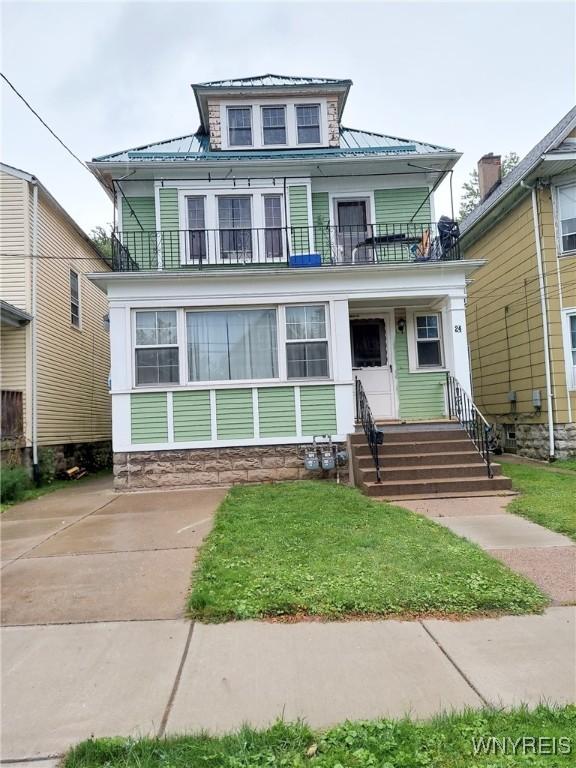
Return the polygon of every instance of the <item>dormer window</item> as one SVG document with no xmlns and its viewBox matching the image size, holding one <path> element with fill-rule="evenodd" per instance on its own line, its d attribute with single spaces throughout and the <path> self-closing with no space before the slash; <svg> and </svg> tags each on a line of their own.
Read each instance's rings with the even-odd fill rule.
<svg viewBox="0 0 576 768">
<path fill-rule="evenodd" d="M 228 107 L 228 137 L 230 146 L 252 146 L 252 112 L 251 107 Z"/>
<path fill-rule="evenodd" d="M 320 135 L 320 105 L 316 104 L 304 104 L 302 105 L 296 105 L 297 139 L 299 144 L 319 144 L 321 140 Z"/>
<path fill-rule="evenodd" d="M 286 106 L 271 106 L 269 107 L 262 107 L 262 118 L 263 140 L 263 145 L 283 145 L 287 143 L 286 138 Z"/>
</svg>

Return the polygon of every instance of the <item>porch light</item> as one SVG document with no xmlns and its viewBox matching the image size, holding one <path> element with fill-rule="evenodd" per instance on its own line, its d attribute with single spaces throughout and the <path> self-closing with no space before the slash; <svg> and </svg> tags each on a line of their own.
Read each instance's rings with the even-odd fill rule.
<svg viewBox="0 0 576 768">
<path fill-rule="evenodd" d="M 397 329 L 399 333 L 404 333 L 406 327 L 406 323 L 405 319 L 399 319 L 397 323 Z"/>
</svg>

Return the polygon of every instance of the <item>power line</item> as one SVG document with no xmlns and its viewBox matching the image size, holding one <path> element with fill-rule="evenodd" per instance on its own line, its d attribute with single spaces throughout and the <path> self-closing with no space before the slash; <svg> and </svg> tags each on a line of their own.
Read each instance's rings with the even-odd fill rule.
<svg viewBox="0 0 576 768">
<path fill-rule="evenodd" d="M 86 170 L 90 172 L 88 167 L 66 144 L 52 129 L 26 99 L 17 89 L 4 73 L 0 72 L 0 76 L 27 107 L 49 132 L 76 161 Z"/>
</svg>

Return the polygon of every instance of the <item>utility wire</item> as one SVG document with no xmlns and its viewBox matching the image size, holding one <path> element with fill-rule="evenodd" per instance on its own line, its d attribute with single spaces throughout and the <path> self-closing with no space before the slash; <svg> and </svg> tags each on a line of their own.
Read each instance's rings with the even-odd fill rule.
<svg viewBox="0 0 576 768">
<path fill-rule="evenodd" d="M 52 129 L 26 99 L 17 89 L 4 73 L 0 72 L 0 76 L 27 107 L 50 133 L 62 146 L 82 167 L 90 172 L 89 168 L 87 166 L 66 144 Z"/>
</svg>

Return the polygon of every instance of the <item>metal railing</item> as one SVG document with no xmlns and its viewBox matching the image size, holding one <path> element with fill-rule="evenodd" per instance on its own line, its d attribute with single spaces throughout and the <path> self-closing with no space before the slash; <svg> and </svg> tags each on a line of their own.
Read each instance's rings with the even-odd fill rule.
<svg viewBox="0 0 576 768">
<path fill-rule="evenodd" d="M 397 263 L 451 261 L 461 259 L 457 224 L 408 223 L 373 224 L 342 226 L 323 225 L 296 227 L 237 227 L 230 229 L 196 229 L 152 231 L 142 230 L 115 232 L 112 237 L 112 266 L 115 271 L 168 270 L 261 266 L 271 267 L 340 266 Z"/>
<path fill-rule="evenodd" d="M 493 474 L 490 457 L 492 428 L 457 379 L 448 372 L 446 376 L 448 409 L 449 418 L 455 418 L 464 428 L 482 457 L 486 465 L 488 478 L 492 478 Z"/>
<path fill-rule="evenodd" d="M 355 380 L 356 404 L 356 418 L 362 425 L 367 441 L 369 449 L 373 459 L 376 473 L 376 482 L 381 483 L 381 475 L 380 460 L 378 446 L 382 444 L 383 440 L 383 433 L 377 426 L 374 420 L 365 391 L 360 381 L 357 377 Z"/>
</svg>

